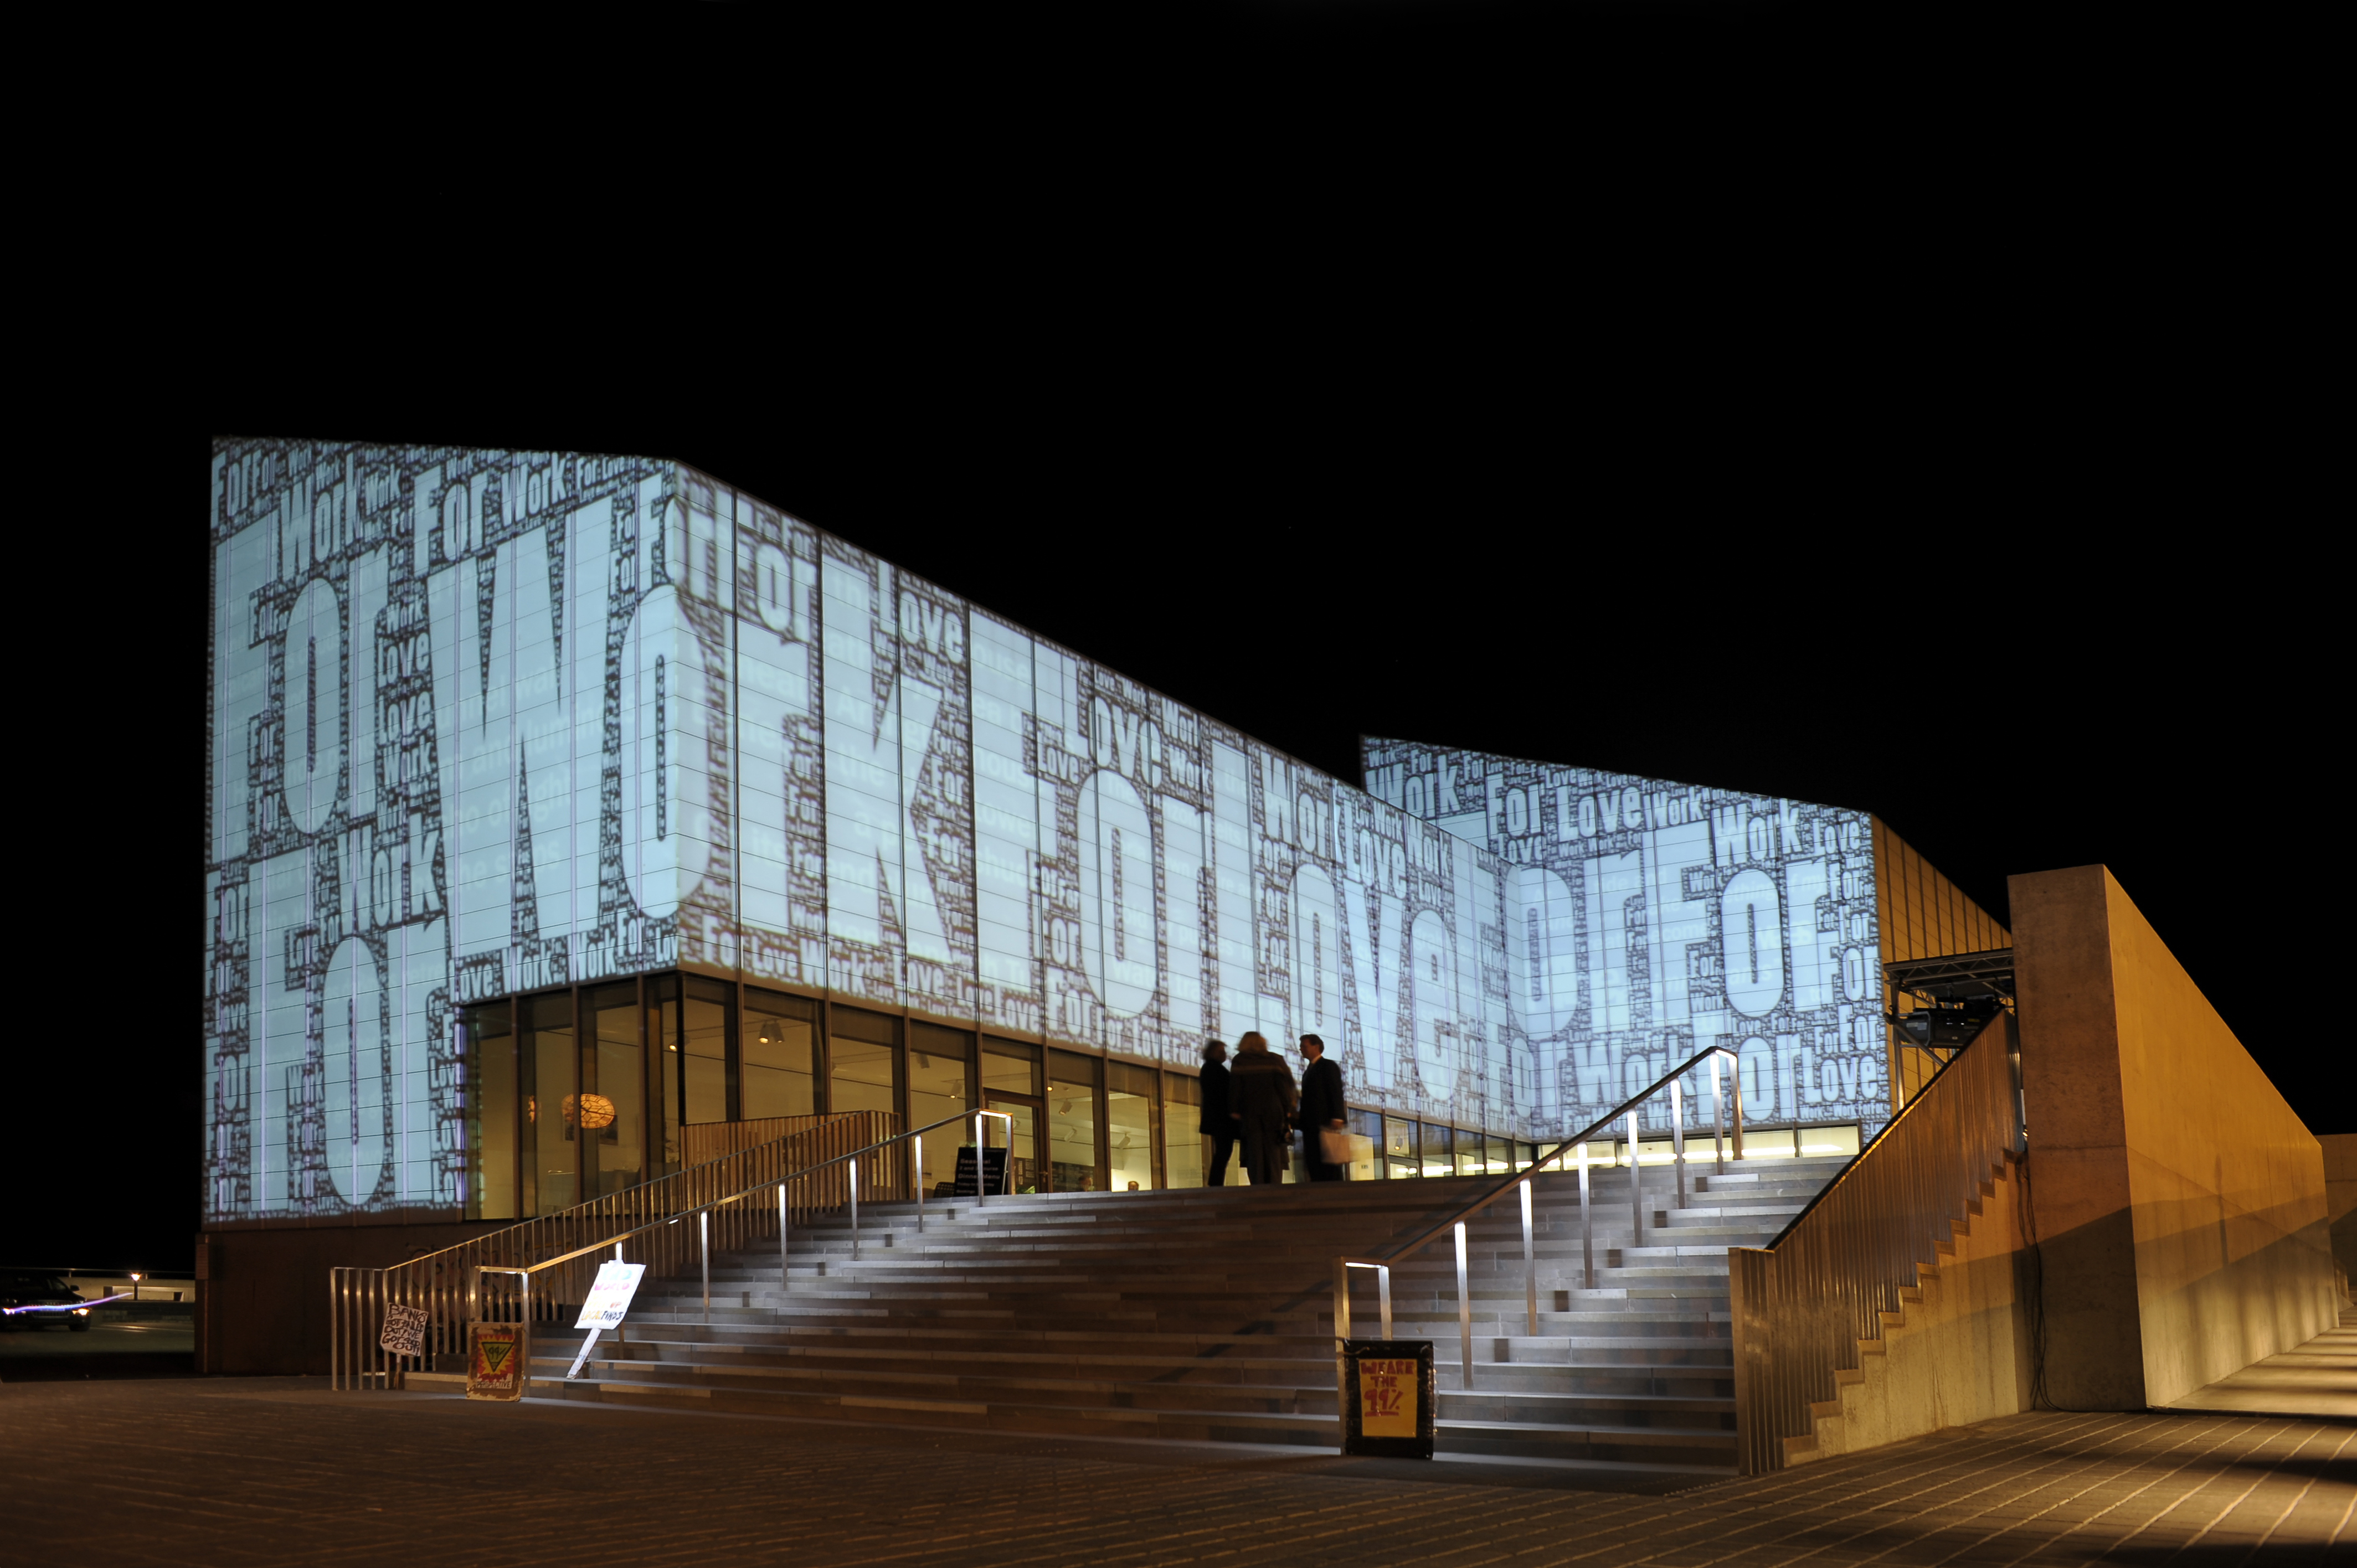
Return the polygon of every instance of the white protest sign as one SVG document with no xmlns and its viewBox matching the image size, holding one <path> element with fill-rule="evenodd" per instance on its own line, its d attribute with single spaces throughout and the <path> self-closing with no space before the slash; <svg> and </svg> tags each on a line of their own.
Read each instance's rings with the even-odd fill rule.
<svg viewBox="0 0 2357 1568">
<path fill-rule="evenodd" d="M 580 1349 L 566 1375 L 567 1381 L 578 1379 L 601 1330 L 619 1327 L 628 1311 L 646 1265 L 610 1261 L 602 1264 L 575 1326 L 587 1330 Z"/>
<path fill-rule="evenodd" d="M 609 1261 L 602 1264 L 575 1326 L 592 1330 L 617 1326 L 624 1320 L 647 1265 Z"/>
<path fill-rule="evenodd" d="M 392 1303 L 386 1306 L 380 1338 L 380 1349 L 396 1356 L 417 1358 L 424 1355 L 424 1337 L 429 1316 L 425 1308 Z"/>
</svg>

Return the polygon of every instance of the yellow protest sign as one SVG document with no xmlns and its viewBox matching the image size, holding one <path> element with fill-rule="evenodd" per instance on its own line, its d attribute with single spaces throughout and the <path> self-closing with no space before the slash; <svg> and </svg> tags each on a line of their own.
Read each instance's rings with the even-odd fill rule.
<svg viewBox="0 0 2357 1568">
<path fill-rule="evenodd" d="M 1364 1436 L 1415 1438 L 1418 1434 L 1419 1364 L 1413 1359 L 1361 1359 L 1359 1363 L 1360 1429 Z"/>
</svg>

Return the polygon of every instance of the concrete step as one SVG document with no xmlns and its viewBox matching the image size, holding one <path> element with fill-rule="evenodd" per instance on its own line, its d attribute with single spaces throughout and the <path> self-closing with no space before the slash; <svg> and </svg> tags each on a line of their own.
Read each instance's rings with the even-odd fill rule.
<svg viewBox="0 0 2357 1568">
<path fill-rule="evenodd" d="M 703 1272 L 645 1282 L 620 1339 L 601 1337 L 577 1381 L 565 1381 L 580 1334 L 536 1331 L 530 1389 L 537 1395 L 640 1406 L 1032 1434 L 1329 1447 L 1337 1444 L 1331 1291 L 1336 1255 L 1385 1256 L 1499 1184 L 1483 1177 L 1190 1193 L 1053 1195 L 1010 1199 L 863 1206 L 856 1247 L 847 1212 L 793 1226 L 783 1283 L 774 1242 L 714 1256 L 707 1308 Z M 1461 1387 L 1456 1256 L 1448 1236 L 1392 1264 L 1393 1334 L 1435 1343 L 1438 1444 L 1445 1453 L 1499 1459 L 1726 1474 L 1736 1458 L 1726 1248 L 1769 1240 L 1843 1162 L 1715 1175 L 1690 1165 L 1687 1206 L 1676 1207 L 1673 1173 L 1649 1165 L 1641 1174 L 1645 1224 L 1632 1225 L 1628 1171 L 1593 1171 L 1585 1228 L 1574 1175 L 1541 1173 L 1529 1262 L 1513 1193 L 1468 1223 L 1468 1283 L 1474 1332 L 1471 1387 Z M 1373 1280 L 1352 1279 L 1354 1327 L 1375 1333 Z M 449 1372 L 411 1374 L 412 1387 L 456 1387 L 464 1380 Z M 1540 1311 L 1534 1326 L 1523 1305 L 1534 1273 Z"/>
</svg>

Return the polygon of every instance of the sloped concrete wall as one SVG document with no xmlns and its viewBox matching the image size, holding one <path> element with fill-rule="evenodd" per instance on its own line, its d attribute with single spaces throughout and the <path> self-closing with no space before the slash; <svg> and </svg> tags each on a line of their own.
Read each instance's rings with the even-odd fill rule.
<svg viewBox="0 0 2357 1568">
<path fill-rule="evenodd" d="M 2357 1278 L 2357 1133 L 2320 1135 L 2326 1170 L 2328 1213 L 2334 1261 L 2342 1272 L 2344 1292 Z"/>
<path fill-rule="evenodd" d="M 2136 1409 L 2166 1403 L 2266 1357 L 2294 1348 L 2336 1323 L 2321 1148 L 2104 867 L 2087 866 L 2010 879 L 2029 1155 L 2030 1213 L 2044 1267 L 2047 1394 L 2064 1409 Z"/>
<path fill-rule="evenodd" d="M 1787 1441 L 1787 1464 L 1862 1450 L 2019 1412 L 2030 1406 L 2032 1369 L 2026 1298 L 2035 1279 L 2026 1256 L 2021 1181 L 2010 1158 L 1994 1171 L 1969 1219 L 1956 1226 L 1953 1243 L 1941 1247 L 1938 1264 L 1921 1270 L 1916 1286 L 1901 1290 L 1901 1311 L 1884 1314 L 1883 1337 L 1860 1343 L 1859 1369 L 1837 1372 L 1838 1399 L 1817 1405 L 1814 1437 Z"/>
</svg>

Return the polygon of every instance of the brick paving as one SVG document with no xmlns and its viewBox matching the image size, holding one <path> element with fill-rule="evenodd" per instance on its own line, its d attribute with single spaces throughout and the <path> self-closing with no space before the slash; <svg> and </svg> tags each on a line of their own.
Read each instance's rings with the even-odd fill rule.
<svg viewBox="0 0 2357 1568">
<path fill-rule="evenodd" d="M 1630 1478 L 1676 1492 L 1594 1491 L 1589 1475 L 1366 1461 L 1264 1449 L 1179 1449 L 632 1411 L 562 1402 L 475 1407 L 440 1395 L 331 1394 L 316 1379 L 0 1384 L 0 1555 L 27 1563 L 218 1565 L 731 1563 L 1036 1565 L 1657 1565 L 1661 1568 L 1780 1568 L 1788 1564 L 2178 1564 L 2179 1568 L 2357 1561 L 2357 1422 L 2232 1413 L 2026 1414 L 1759 1479 Z"/>
</svg>

